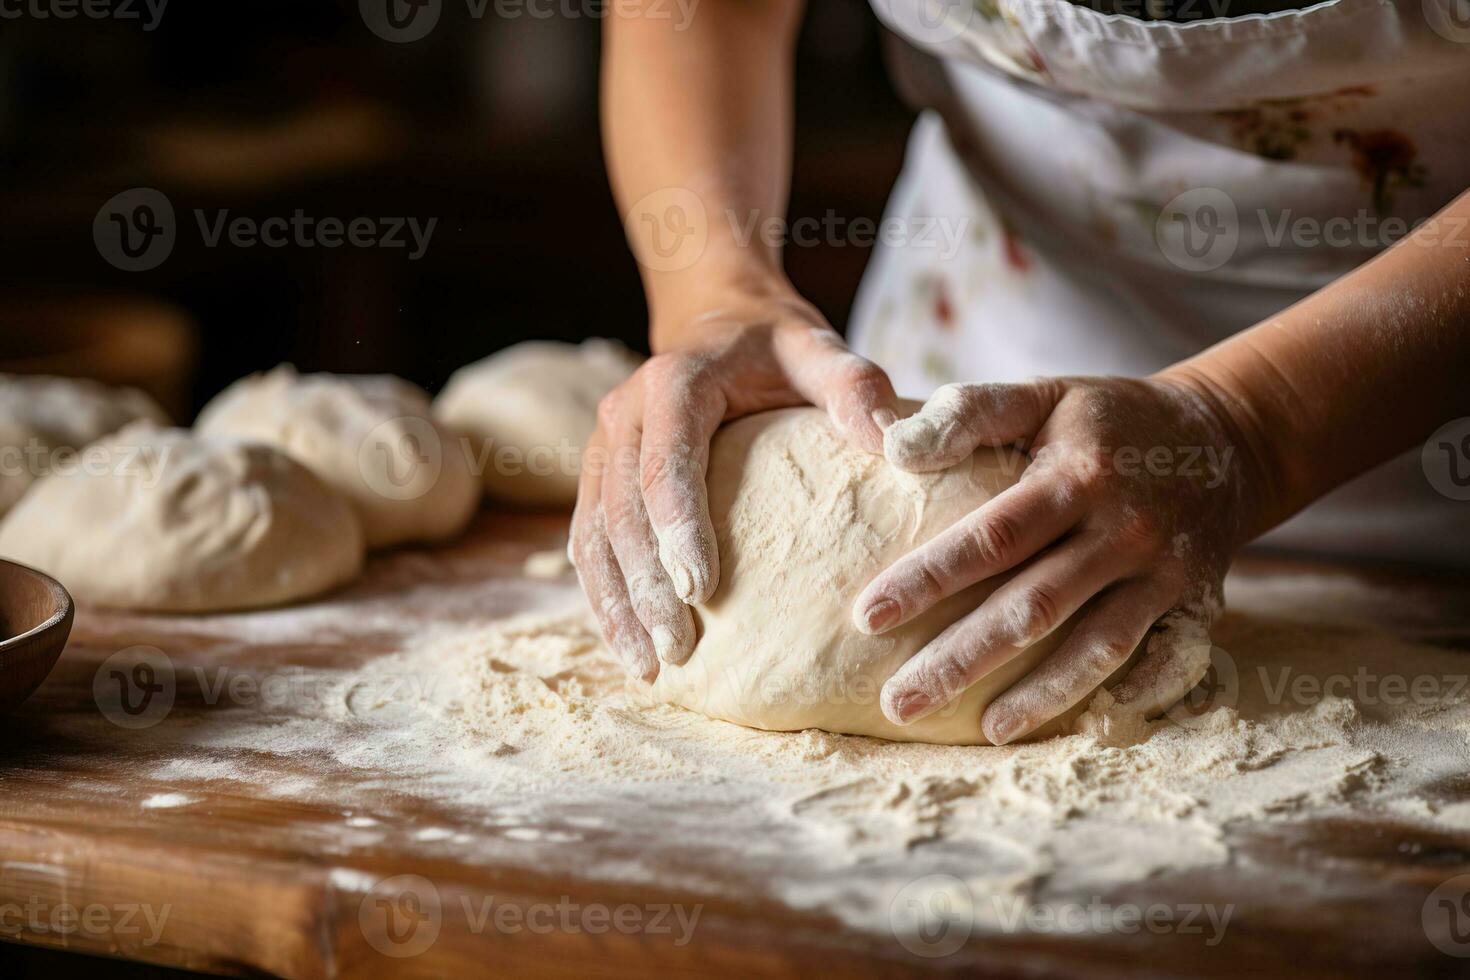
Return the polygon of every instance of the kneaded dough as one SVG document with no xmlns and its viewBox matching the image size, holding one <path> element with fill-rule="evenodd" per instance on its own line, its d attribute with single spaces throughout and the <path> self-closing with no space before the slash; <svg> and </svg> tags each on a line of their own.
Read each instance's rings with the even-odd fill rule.
<svg viewBox="0 0 1470 980">
<path fill-rule="evenodd" d="M 503 501 L 530 506 L 565 506 L 576 502 L 581 450 L 594 430 L 598 403 L 610 391 L 633 374 L 642 359 L 617 342 L 593 337 L 579 345 L 548 341 L 520 343 L 456 371 L 435 403 L 435 413 L 444 422 L 468 434 L 482 461 L 486 494 Z"/>
<path fill-rule="evenodd" d="M 869 582 L 894 561 L 1017 481 L 1027 461 L 1013 450 L 980 449 L 967 461 L 940 473 L 908 474 L 844 442 L 824 412 L 809 407 L 766 412 L 728 423 L 714 437 L 708 474 L 709 503 L 719 548 L 721 582 L 710 600 L 694 609 L 701 636 L 690 659 L 682 666 L 661 665 L 653 697 L 752 728 L 786 732 L 811 728 L 904 741 L 985 745 L 980 721 L 987 704 L 1058 646 L 1072 626 L 1070 622 L 973 686 L 947 708 L 905 727 L 892 724 L 882 714 L 878 699 L 883 683 L 935 635 L 979 604 L 1000 582 L 983 582 L 937 605 L 924 615 L 882 636 L 866 636 L 853 625 L 852 604 Z M 1056 734 L 1083 706 L 1033 736 Z"/>
<path fill-rule="evenodd" d="M 169 424 L 166 414 L 149 396 L 136 389 L 111 387 L 88 380 L 57 377 L 0 374 L 0 517 L 6 513 L 40 475 L 79 464 L 74 452 L 134 421 L 145 420 L 161 425 Z"/>
<path fill-rule="evenodd" d="M 275 605 L 311 596 L 354 579 L 363 567 L 364 549 L 361 527 L 348 502 L 287 456 L 268 446 L 137 423 L 88 447 L 88 467 L 43 477 L 0 524 L 0 555 L 42 569 L 57 578 L 83 602 L 109 607 L 170 612 L 203 612 Z"/>
<path fill-rule="evenodd" d="M 234 436 L 267 443 L 286 452 L 351 501 L 359 514 L 369 548 L 447 539 L 463 531 L 478 504 L 479 492 L 466 449 L 456 435 L 433 421 L 428 396 L 414 385 L 392 376 L 299 375 L 291 365 L 282 365 L 270 372 L 241 379 L 213 399 L 200 414 L 195 428 L 202 433 Z"/>
</svg>

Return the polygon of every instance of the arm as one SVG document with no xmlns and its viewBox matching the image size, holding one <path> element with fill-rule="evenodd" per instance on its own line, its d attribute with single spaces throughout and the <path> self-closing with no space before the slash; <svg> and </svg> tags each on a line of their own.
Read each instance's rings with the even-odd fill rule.
<svg viewBox="0 0 1470 980">
<path fill-rule="evenodd" d="M 1261 502 L 1245 532 L 1249 539 L 1267 531 L 1336 486 L 1407 448 L 1452 416 L 1470 407 L 1470 198 L 1468 191 L 1413 233 L 1371 261 L 1275 317 L 1159 374 L 1191 386 L 1216 403 L 1260 461 Z"/>
<path fill-rule="evenodd" d="M 808 403 L 824 408 L 847 439 L 873 452 L 882 452 L 882 426 L 893 418 L 894 393 L 884 372 L 847 350 L 840 337 L 792 288 L 781 269 L 781 252 L 756 235 L 743 245 L 737 229 L 784 215 L 790 164 L 793 47 L 801 8 L 800 0 L 703 0 L 686 28 L 665 16 L 617 13 L 605 25 L 603 122 L 610 172 L 649 300 L 654 357 L 600 404 L 598 425 L 585 452 L 569 552 L 608 642 L 636 678 L 653 680 L 661 662 L 680 664 L 691 654 L 697 636 L 688 606 L 709 598 L 719 581 L 718 553 L 704 486 L 710 439 L 723 420 L 764 409 Z"/>
</svg>

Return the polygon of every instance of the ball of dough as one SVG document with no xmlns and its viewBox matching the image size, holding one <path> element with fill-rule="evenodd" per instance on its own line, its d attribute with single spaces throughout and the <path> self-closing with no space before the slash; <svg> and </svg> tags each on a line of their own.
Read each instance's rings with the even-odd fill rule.
<svg viewBox="0 0 1470 980">
<path fill-rule="evenodd" d="M 392 376 L 300 375 L 288 364 L 269 372 L 240 380 L 213 399 L 200 414 L 195 429 L 206 434 L 230 435 L 275 446 L 290 455 L 351 501 L 359 514 L 370 549 L 417 541 L 439 541 L 461 533 L 473 515 L 480 495 L 466 448 L 455 434 L 432 421 L 430 401 L 423 390 Z"/>
<path fill-rule="evenodd" d="M 165 413 L 149 396 L 135 389 L 109 387 L 92 381 L 48 376 L 0 375 L 0 517 L 10 509 L 38 477 L 76 464 L 75 451 L 135 421 L 146 420 L 163 426 L 169 422 Z"/>
<path fill-rule="evenodd" d="M 435 412 L 442 421 L 469 435 L 483 461 L 485 492 L 498 500 L 529 506 L 567 506 L 576 500 L 581 451 L 594 429 L 599 400 L 636 371 L 641 358 L 614 341 L 593 338 L 576 345 L 546 341 L 520 343 L 457 371 L 435 402 Z"/>
<path fill-rule="evenodd" d="M 86 448 L 80 469 L 44 476 L 0 524 L 0 554 L 54 575 L 82 601 L 106 607 L 172 612 L 202 612 L 274 605 L 314 595 L 354 579 L 363 567 L 364 547 L 360 524 L 347 501 L 290 458 L 267 446 L 137 423 Z"/>
<path fill-rule="evenodd" d="M 987 745 L 980 723 L 987 704 L 1055 649 L 1070 630 L 1070 622 L 970 688 L 950 706 L 905 727 L 892 724 L 878 706 L 881 687 L 918 649 L 976 606 L 1000 583 L 986 581 L 942 602 L 922 616 L 881 636 L 866 636 L 853 625 L 852 603 L 871 580 L 895 561 L 1017 481 L 1027 461 L 1015 451 L 980 449 L 968 461 L 940 473 L 910 474 L 845 443 L 821 410 L 798 408 L 761 413 L 727 424 L 714 437 L 708 474 L 709 504 L 718 542 L 721 580 L 712 598 L 694 610 L 702 634 L 690 659 L 682 666 L 662 665 L 653 690 L 655 698 L 749 727 L 782 732 L 812 728 L 898 740 Z M 1065 726 L 1061 721 L 1036 734 L 1054 734 Z"/>
</svg>

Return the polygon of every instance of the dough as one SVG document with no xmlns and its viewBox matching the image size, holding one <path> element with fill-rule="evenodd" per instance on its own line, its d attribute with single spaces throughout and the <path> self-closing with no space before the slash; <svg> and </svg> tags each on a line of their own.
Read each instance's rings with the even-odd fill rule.
<svg viewBox="0 0 1470 980">
<path fill-rule="evenodd" d="M 88 448 L 84 455 L 96 465 L 43 477 L 0 524 L 0 554 L 54 575 L 83 602 L 110 607 L 173 612 L 199 612 L 273 605 L 310 596 L 351 580 L 361 571 L 364 553 L 362 530 L 348 502 L 287 456 L 267 446 L 136 423 Z"/>
<path fill-rule="evenodd" d="M 524 342 L 456 371 L 436 401 L 434 410 L 440 419 L 470 436 L 478 459 L 482 459 L 486 493 L 499 500 L 530 506 L 570 506 L 576 499 L 581 450 L 594 430 L 598 401 L 635 371 L 641 359 L 617 342 L 595 338 L 576 345 L 545 341 Z"/>
<path fill-rule="evenodd" d="M 479 491 L 465 447 L 455 435 L 432 421 L 428 395 L 406 381 L 390 376 L 300 375 L 288 364 L 239 381 L 214 398 L 200 414 L 195 427 L 202 433 L 231 435 L 279 447 L 349 499 L 357 509 L 370 549 L 415 541 L 439 541 L 461 533 L 478 505 Z"/>
<path fill-rule="evenodd" d="M 78 464 L 74 451 L 137 420 L 147 420 L 164 426 L 169 422 L 164 412 L 149 396 L 135 389 L 109 387 L 92 381 L 46 376 L 0 375 L 0 517 L 10 509 L 40 475 Z"/>
<path fill-rule="evenodd" d="M 846 445 L 820 409 L 795 408 L 752 415 L 722 427 L 713 440 L 708 480 L 710 508 L 719 547 L 722 580 L 711 599 L 694 610 L 702 635 L 689 661 L 681 666 L 661 665 L 653 697 L 752 728 L 785 731 L 813 728 L 899 740 L 957 744 L 988 744 L 979 724 L 986 705 L 1058 646 L 1071 627 L 1069 623 L 972 687 L 952 705 L 909 726 L 895 726 L 880 713 L 879 696 L 883 683 L 931 638 L 976 606 L 1000 583 L 987 581 L 943 602 L 924 615 L 880 637 L 867 636 L 853 627 L 852 604 L 864 587 L 895 560 L 1018 480 L 1026 459 L 1016 452 L 980 449 L 966 462 L 938 474 L 907 474 L 878 457 Z M 1052 724 L 1037 735 L 1056 734 L 1070 718 Z"/>
</svg>

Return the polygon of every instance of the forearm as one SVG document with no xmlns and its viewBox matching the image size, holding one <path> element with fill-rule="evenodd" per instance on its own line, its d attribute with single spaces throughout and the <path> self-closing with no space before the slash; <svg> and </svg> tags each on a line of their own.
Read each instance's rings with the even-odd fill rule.
<svg viewBox="0 0 1470 980">
<path fill-rule="evenodd" d="M 633 251 L 645 260 L 659 233 L 665 246 L 701 222 L 708 238 L 699 254 L 675 262 L 639 261 L 650 306 L 655 350 L 669 348 L 707 296 L 723 290 L 773 290 L 784 286 L 779 250 L 761 241 L 758 222 L 784 215 L 790 176 L 793 48 L 802 8 L 802 0 L 703 0 L 685 25 L 650 8 L 608 18 L 604 33 L 602 117 L 608 167 L 619 209 L 627 217 Z M 704 214 L 671 214 L 668 207 L 692 200 Z"/>
<path fill-rule="evenodd" d="M 1470 408 L 1470 196 L 1467 192 L 1415 232 L 1377 258 L 1282 313 L 1160 374 L 1189 384 L 1220 404 L 1260 465 L 1261 498 L 1251 519 L 1250 536 L 1264 532 L 1340 483 L 1407 448 L 1451 416 Z"/>
</svg>

